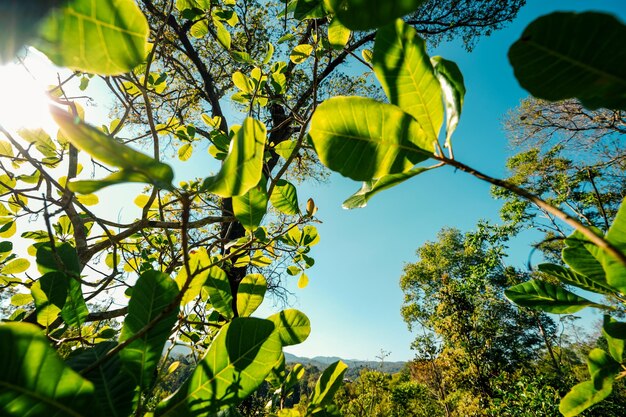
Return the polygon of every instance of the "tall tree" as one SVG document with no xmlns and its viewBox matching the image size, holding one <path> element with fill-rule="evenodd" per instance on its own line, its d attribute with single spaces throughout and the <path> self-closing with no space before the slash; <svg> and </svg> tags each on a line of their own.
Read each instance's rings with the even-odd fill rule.
<svg viewBox="0 0 626 417">
<path fill-rule="evenodd" d="M 509 112 L 504 123 L 514 155 L 508 159 L 507 166 L 511 175 L 507 180 L 527 189 L 554 205 L 559 206 L 582 222 L 606 232 L 614 217 L 621 202 L 626 196 L 626 156 L 624 144 L 626 129 L 626 116 L 624 111 L 603 109 L 588 110 L 576 99 L 553 102 L 531 98 L 524 99 L 519 106 Z M 561 240 L 571 233 L 571 229 L 556 220 L 553 215 L 505 189 L 493 188 L 493 195 L 505 200 L 501 213 L 503 218 L 518 229 L 536 228 L 545 235 L 539 246 L 552 260 L 557 260 L 562 246 Z"/>
<path fill-rule="evenodd" d="M 501 372 L 514 370 L 536 357 L 546 341 L 540 333 L 545 332 L 548 339 L 554 336 L 555 325 L 546 315 L 535 315 L 515 308 L 503 297 L 503 289 L 516 279 L 516 272 L 504 265 L 504 237 L 492 233 L 489 228 L 482 225 L 477 232 L 463 234 L 456 229 L 443 229 L 438 235 L 437 241 L 426 243 L 417 250 L 418 261 L 405 266 L 400 284 L 405 295 L 402 314 L 410 329 L 423 333 L 414 342 L 418 361 L 436 368 L 434 374 L 440 399 L 454 415 L 480 414 L 486 410 L 493 395 L 492 379 Z"/>
</svg>

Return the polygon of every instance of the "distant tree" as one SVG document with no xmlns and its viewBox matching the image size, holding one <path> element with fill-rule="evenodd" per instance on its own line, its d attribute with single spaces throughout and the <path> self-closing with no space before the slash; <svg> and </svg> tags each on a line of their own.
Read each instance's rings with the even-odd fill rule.
<svg viewBox="0 0 626 417">
<path fill-rule="evenodd" d="M 487 409 L 494 394 L 492 383 L 494 377 L 504 371 L 512 371 L 536 358 L 542 347 L 554 334 L 554 324 L 550 318 L 518 309 L 503 297 L 503 289 L 518 278 L 514 270 L 503 265 L 505 235 L 492 234 L 491 227 L 481 225 L 478 231 L 464 234 L 454 229 L 442 229 L 436 242 L 428 242 L 417 250 L 418 261 L 405 266 L 400 285 L 405 295 L 402 314 L 410 329 L 423 332 L 414 342 L 413 347 L 430 376 L 430 380 L 442 404 L 449 404 L 446 408 L 454 411 L 451 415 L 471 415 Z M 547 338 L 542 337 L 542 330 Z"/>
<path fill-rule="evenodd" d="M 509 137 L 509 142 L 515 154 L 508 159 L 507 166 L 510 173 L 508 181 L 527 189 L 553 205 L 560 207 L 583 223 L 606 232 L 621 202 L 626 196 L 626 111 L 604 109 L 588 110 L 576 99 L 551 102 L 530 97 L 522 101 L 519 106 L 509 112 L 504 121 L 504 127 Z M 553 260 L 558 260 L 562 245 L 561 240 L 571 233 L 571 229 L 556 219 L 553 215 L 503 188 L 493 188 L 494 195 L 505 200 L 501 213 L 503 219 L 519 229 L 534 228 L 545 234 L 538 247 Z"/>
</svg>

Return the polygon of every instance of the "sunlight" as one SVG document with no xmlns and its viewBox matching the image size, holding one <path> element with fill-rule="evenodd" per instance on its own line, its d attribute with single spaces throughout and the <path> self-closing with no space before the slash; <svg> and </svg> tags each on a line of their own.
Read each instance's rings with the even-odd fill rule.
<svg viewBox="0 0 626 417">
<path fill-rule="evenodd" d="M 37 55 L 29 54 L 25 61 L 26 67 L 19 63 L 11 63 L 0 66 L 0 125 L 9 130 L 15 130 L 21 128 L 33 128 L 55 126 L 48 110 L 49 100 L 45 92 L 47 86 L 40 81 L 42 77 L 48 79 L 54 70 L 50 64 Z"/>
</svg>

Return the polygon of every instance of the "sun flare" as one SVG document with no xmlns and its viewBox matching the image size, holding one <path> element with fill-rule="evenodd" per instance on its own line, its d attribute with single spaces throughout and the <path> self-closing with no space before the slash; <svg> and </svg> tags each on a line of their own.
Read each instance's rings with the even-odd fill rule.
<svg viewBox="0 0 626 417">
<path fill-rule="evenodd" d="M 18 63 L 12 63 L 0 66 L 0 125 L 6 129 L 11 130 L 22 128 L 46 128 L 54 124 L 50 115 L 48 108 L 50 101 L 46 94 L 46 84 L 41 82 L 41 78 L 48 78 L 54 71 L 52 66 L 37 56 L 29 55 L 24 64 Z"/>
</svg>

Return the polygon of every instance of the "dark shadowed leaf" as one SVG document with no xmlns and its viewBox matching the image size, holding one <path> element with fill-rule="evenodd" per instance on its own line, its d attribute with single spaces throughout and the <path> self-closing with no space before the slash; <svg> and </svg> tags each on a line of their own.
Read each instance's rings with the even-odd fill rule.
<svg viewBox="0 0 626 417">
<path fill-rule="evenodd" d="M 377 28 L 392 22 L 398 18 L 415 11 L 425 0 L 388 0 L 384 1 L 376 0 L 329 0 L 328 2 L 338 19 L 347 27 L 353 30 L 363 30 Z"/>
<path fill-rule="evenodd" d="M 143 273 L 135 284 L 128 307 L 128 313 L 124 321 L 120 336 L 120 343 L 136 335 L 151 323 L 150 329 L 145 332 L 120 351 L 120 356 L 123 366 L 134 380 L 140 391 L 150 386 L 154 376 L 154 372 L 162 354 L 165 343 L 178 316 L 178 308 L 172 308 L 171 304 L 178 294 L 178 288 L 174 280 L 162 272 L 152 270 Z M 156 323 L 152 323 L 156 318 L 160 318 Z"/>
<path fill-rule="evenodd" d="M 566 13 L 558 12 L 540 17 L 527 27 L 518 41 L 513 44 L 509 52 L 509 59 L 514 69 L 515 75 L 522 86 L 536 97 L 553 101 L 576 97 L 587 107 L 593 109 L 601 107 L 626 110 L 626 50 L 623 45 L 626 34 L 626 26 L 611 15 L 593 12 L 579 13 Z"/>
<path fill-rule="evenodd" d="M 67 366 L 50 346 L 48 340 L 37 326 L 25 323 L 8 323 L 0 325 L 0 415 L 10 417 L 91 417 L 94 397 L 94 386 Z"/>
</svg>

